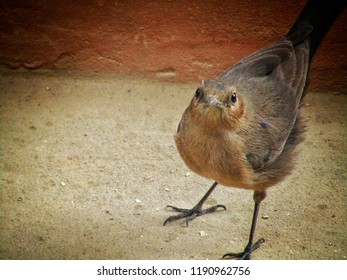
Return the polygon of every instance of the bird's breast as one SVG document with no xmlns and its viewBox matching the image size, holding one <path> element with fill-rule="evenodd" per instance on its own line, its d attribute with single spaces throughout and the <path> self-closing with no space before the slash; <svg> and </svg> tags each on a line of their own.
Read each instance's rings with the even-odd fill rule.
<svg viewBox="0 0 347 280">
<path fill-rule="evenodd" d="M 239 139 L 236 133 L 225 130 L 221 131 L 211 131 L 211 128 L 207 131 L 203 127 L 191 126 L 186 124 L 175 136 L 175 141 L 179 152 L 186 165 L 193 171 L 199 175 L 216 181 L 223 185 L 237 187 L 250 188 L 250 172 L 248 164 L 245 158 L 243 139 Z"/>
</svg>

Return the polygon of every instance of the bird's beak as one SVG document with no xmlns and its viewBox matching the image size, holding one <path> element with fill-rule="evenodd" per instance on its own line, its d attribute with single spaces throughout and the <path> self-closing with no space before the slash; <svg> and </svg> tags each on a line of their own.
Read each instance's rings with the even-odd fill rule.
<svg viewBox="0 0 347 280">
<path fill-rule="evenodd" d="M 215 106 L 220 107 L 224 104 L 218 100 L 215 96 L 209 96 L 208 98 L 207 105 L 211 106 Z"/>
</svg>

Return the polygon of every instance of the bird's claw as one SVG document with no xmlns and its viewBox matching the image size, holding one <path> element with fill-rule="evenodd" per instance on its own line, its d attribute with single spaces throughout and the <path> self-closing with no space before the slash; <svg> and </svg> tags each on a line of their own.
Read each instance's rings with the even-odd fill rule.
<svg viewBox="0 0 347 280">
<path fill-rule="evenodd" d="M 264 238 L 260 238 L 257 242 L 252 245 L 247 245 L 244 251 L 240 253 L 228 253 L 223 256 L 223 259 L 231 259 L 246 260 L 250 260 L 251 253 L 260 247 L 261 244 L 265 242 L 265 240 Z"/>
<path fill-rule="evenodd" d="M 167 208 L 170 208 L 175 211 L 180 213 L 180 214 L 168 217 L 164 222 L 164 226 L 168 223 L 181 219 L 185 218 L 186 222 L 186 226 L 188 226 L 188 222 L 194 219 L 199 216 L 209 213 L 216 212 L 220 207 L 222 210 L 226 210 L 226 207 L 223 205 L 218 205 L 202 210 L 200 205 L 195 206 L 194 208 L 190 209 L 179 208 L 174 206 L 168 205 Z"/>
</svg>

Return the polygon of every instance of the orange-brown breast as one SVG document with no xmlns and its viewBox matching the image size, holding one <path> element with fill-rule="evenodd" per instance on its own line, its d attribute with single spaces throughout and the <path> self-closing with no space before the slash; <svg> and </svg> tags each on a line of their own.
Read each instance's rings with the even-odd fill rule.
<svg viewBox="0 0 347 280">
<path fill-rule="evenodd" d="M 175 136 L 175 141 L 179 152 L 186 165 L 193 171 L 201 176 L 214 180 L 223 185 L 244 188 L 253 188 L 252 172 L 248 163 L 245 157 L 243 140 L 239 138 L 237 134 L 231 130 L 222 129 L 220 130 L 217 128 L 211 129 L 203 124 L 197 124 L 193 119 L 187 110 L 183 117 L 185 122 Z"/>
</svg>

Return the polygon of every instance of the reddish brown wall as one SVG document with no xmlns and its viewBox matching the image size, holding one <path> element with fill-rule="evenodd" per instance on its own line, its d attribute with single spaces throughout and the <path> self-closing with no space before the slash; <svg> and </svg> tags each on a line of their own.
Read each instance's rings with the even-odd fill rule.
<svg viewBox="0 0 347 280">
<path fill-rule="evenodd" d="M 244 0 L 218 1 L 187 0 L 155 1 L 128 0 L 124 1 L 90 0 L 46 0 L 42 1 L 28 0 L 0 0 L 0 64 L 13 68 L 26 68 L 71 69 L 109 71 L 134 74 L 142 74 L 155 77 L 168 77 L 173 80 L 199 82 L 200 79 L 217 75 L 250 52 L 282 38 L 301 10 L 305 1 Z M 346 49 L 347 20 L 346 13 L 340 17 L 317 53 L 312 69 L 310 89 L 321 90 L 346 90 Z"/>
</svg>

